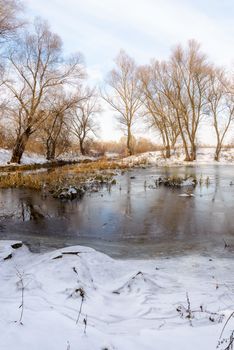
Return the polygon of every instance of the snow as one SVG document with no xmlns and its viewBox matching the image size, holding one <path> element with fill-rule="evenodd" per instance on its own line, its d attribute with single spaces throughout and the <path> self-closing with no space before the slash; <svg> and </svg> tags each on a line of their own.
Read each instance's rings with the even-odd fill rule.
<svg viewBox="0 0 234 350">
<path fill-rule="evenodd" d="M 181 194 L 177 195 L 180 197 L 195 197 L 195 195 L 191 193 L 183 193 Z"/>
<path fill-rule="evenodd" d="M 190 187 L 195 185 L 194 178 L 191 177 L 187 178 L 188 179 L 182 181 L 181 186 L 184 187 Z"/>
<path fill-rule="evenodd" d="M 105 157 L 108 159 L 118 159 L 120 157 L 119 153 L 113 152 L 105 152 Z"/>
<path fill-rule="evenodd" d="M 42 155 L 34 153 L 26 152 L 22 155 L 22 159 L 21 164 L 40 164 L 45 163 L 47 162 L 46 158 Z M 94 160 L 97 158 L 87 156 L 83 156 L 79 154 L 68 153 L 64 153 L 64 154 L 60 156 L 57 158 L 58 160 L 71 161 L 75 162 L 87 160 Z M 0 148 L 0 166 L 8 165 L 9 160 L 10 161 L 12 153 L 12 150 L 8 150 L 6 149 Z"/>
<path fill-rule="evenodd" d="M 65 152 L 67 153 L 64 153 L 57 158 L 58 160 L 71 161 L 77 162 L 82 161 L 88 160 L 93 161 L 91 160 L 96 160 L 98 159 L 92 156 L 83 155 L 79 153 L 69 152 Z"/>
<path fill-rule="evenodd" d="M 179 150 L 173 153 L 170 159 L 164 159 L 161 151 L 149 152 L 127 157 L 122 161 L 130 165 L 139 164 L 144 164 L 160 166 L 168 166 L 191 165 L 214 164 L 234 164 L 234 149 L 230 148 L 231 149 L 225 149 L 221 152 L 220 161 L 218 162 L 214 161 L 215 148 L 211 147 L 210 148 L 201 148 L 197 150 L 197 160 L 193 162 L 185 162 L 184 160 L 185 156 L 182 150 Z"/>
<path fill-rule="evenodd" d="M 213 258 L 195 255 L 166 258 L 156 258 L 152 260 L 115 260 L 90 248 L 78 246 L 66 248 L 47 253 L 33 254 L 24 246 L 13 250 L 11 241 L 0 241 L 0 350 L 52 350 L 77 350 L 165 350 L 211 350 L 215 349 L 224 324 L 234 307 L 234 260 L 226 258 Z M 22 324 L 19 323 L 21 310 L 22 280 L 25 287 L 24 291 Z M 189 297 L 191 319 L 188 318 L 189 311 L 187 299 Z M 3 260 L 10 251 L 13 258 Z M 80 308 L 81 312 L 78 323 L 76 323 Z M 84 319 L 88 321 L 85 332 Z M 233 328 L 233 321 L 227 326 Z M 81 291 L 84 292 L 83 304 Z"/>
<path fill-rule="evenodd" d="M 46 162 L 46 158 L 44 156 L 34 153 L 25 152 L 25 154 L 23 155 L 21 163 L 24 164 L 39 164 L 44 163 Z M 12 152 L 13 151 L 1 148 L 0 149 L 0 165 L 7 165 L 11 158 Z"/>
</svg>

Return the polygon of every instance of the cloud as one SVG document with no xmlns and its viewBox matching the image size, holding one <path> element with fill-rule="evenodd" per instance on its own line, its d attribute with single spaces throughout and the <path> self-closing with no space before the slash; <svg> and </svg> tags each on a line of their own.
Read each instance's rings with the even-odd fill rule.
<svg viewBox="0 0 234 350">
<path fill-rule="evenodd" d="M 52 0 L 48 1 L 26 0 L 32 12 L 48 18 L 53 27 L 63 38 L 67 49 L 84 51 L 88 63 L 108 66 L 120 48 L 124 48 L 141 62 L 147 60 L 153 56 L 165 57 L 168 53 L 171 46 L 179 42 L 185 43 L 190 37 L 202 42 L 204 48 L 218 63 L 227 64 L 233 59 L 234 54 L 231 50 L 234 45 L 234 27 L 231 22 L 232 18 L 228 16 L 230 9 L 234 10 L 234 5 L 231 5 L 232 1 L 225 1 L 223 8 L 226 12 L 226 16 L 219 12 L 218 0 L 206 1 L 210 6 L 202 6 L 201 1 L 166 0 L 104 0 L 100 1 L 94 0 L 66 0 Z"/>
</svg>

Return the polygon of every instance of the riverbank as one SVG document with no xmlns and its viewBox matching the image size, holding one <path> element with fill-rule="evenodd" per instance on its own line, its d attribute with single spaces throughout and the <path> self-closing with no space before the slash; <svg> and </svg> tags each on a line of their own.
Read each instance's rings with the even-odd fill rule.
<svg viewBox="0 0 234 350">
<path fill-rule="evenodd" d="M 105 161 L 107 163 L 114 163 L 119 165 L 119 168 L 124 167 L 131 167 L 148 165 L 151 166 L 180 166 L 185 165 L 192 166 L 209 164 L 214 165 L 218 164 L 223 165 L 234 164 L 234 149 L 230 148 L 224 149 L 221 153 L 219 162 L 214 161 L 214 147 L 206 148 L 199 148 L 197 152 L 197 157 L 196 161 L 190 162 L 184 161 L 185 156 L 182 149 L 178 149 L 172 152 L 172 156 L 168 159 L 164 158 L 162 151 L 146 152 L 123 158 L 119 157 L 119 158 L 112 159 L 109 157 L 105 157 L 101 159 L 87 156 L 69 155 L 60 156 L 59 158 L 48 162 L 43 156 L 36 154 L 26 152 L 22 159 L 22 164 L 9 164 L 9 162 L 11 151 L 2 149 L 0 149 L 0 172 L 35 170 L 45 168 L 53 168 L 65 165 L 79 164 L 93 162 Z"/>
<path fill-rule="evenodd" d="M 49 161 L 43 156 L 39 154 L 27 152 L 23 155 L 21 164 L 11 163 L 9 162 L 11 155 L 12 151 L 0 148 L 0 173 L 4 172 L 25 171 L 31 170 L 48 169 L 68 165 L 87 163 L 97 160 L 93 157 L 85 156 L 78 156 L 70 157 L 64 154 L 64 157 L 60 157 L 56 159 Z"/>
<path fill-rule="evenodd" d="M 234 278 L 232 273 L 234 266 L 234 259 L 214 259 L 210 256 L 201 256 L 195 255 L 173 258 L 156 258 L 152 260 L 115 260 L 90 248 L 78 246 L 66 248 L 42 254 L 33 254 L 24 246 L 14 245 L 9 241 L 0 241 L 0 306 L 1 310 L 0 323 L 0 348 L 16 350 L 52 350 L 76 349 L 83 350 L 153 350 L 157 349 L 180 350 L 212 350 L 216 348 L 224 324 L 234 308 Z M 233 324 L 231 319 L 222 337 L 229 337 Z M 221 345 L 218 349 L 223 350 L 227 344 Z"/>
<path fill-rule="evenodd" d="M 234 164 L 234 148 L 228 148 L 221 151 L 220 157 L 220 161 L 218 162 L 214 160 L 214 156 L 215 148 L 211 147 L 210 148 L 199 148 L 197 151 L 197 157 L 196 161 L 190 162 L 184 161 L 185 157 L 183 150 L 179 149 L 175 151 L 172 151 L 172 155 L 169 159 L 165 159 L 161 151 L 149 152 L 144 153 L 127 157 L 122 161 L 130 166 L 134 166 L 136 164 L 141 164 L 159 166 L 183 166 L 212 165 L 225 165 Z"/>
</svg>

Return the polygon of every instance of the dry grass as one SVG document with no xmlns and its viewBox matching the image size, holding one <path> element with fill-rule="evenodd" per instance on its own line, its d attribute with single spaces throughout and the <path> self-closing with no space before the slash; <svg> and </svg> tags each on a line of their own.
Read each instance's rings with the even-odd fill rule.
<svg viewBox="0 0 234 350">
<path fill-rule="evenodd" d="M 126 169 L 129 167 L 128 165 L 123 163 L 124 162 L 117 162 L 109 161 L 104 158 L 104 159 L 99 160 L 94 162 L 89 163 L 85 163 L 77 165 L 71 166 L 69 168 L 70 170 L 76 173 L 95 173 L 99 171 L 109 170 Z M 65 169 L 66 167 L 62 168 Z"/>
<path fill-rule="evenodd" d="M 113 171 L 110 170 L 125 169 L 129 167 L 123 163 L 111 162 L 104 160 L 94 162 L 78 164 L 74 165 L 66 165 L 62 167 L 49 170 L 41 172 L 35 172 L 27 173 L 20 170 L 13 172 L 5 173 L 0 176 L 0 188 L 28 188 L 36 190 L 41 190 L 46 187 L 48 189 L 52 191 L 64 186 L 77 186 L 82 183 L 84 183 L 91 178 L 95 179 L 98 175 L 100 181 L 100 176 L 113 176 Z"/>
<path fill-rule="evenodd" d="M 33 189 L 37 190 L 41 190 L 45 185 L 47 185 L 51 188 L 52 188 L 58 184 L 62 183 L 62 180 L 66 180 L 56 171 L 52 173 L 47 173 L 25 174 L 21 172 L 17 171 L 17 172 L 1 175 L 0 178 L 0 187 L 3 188 L 20 188 L 20 187 Z"/>
</svg>

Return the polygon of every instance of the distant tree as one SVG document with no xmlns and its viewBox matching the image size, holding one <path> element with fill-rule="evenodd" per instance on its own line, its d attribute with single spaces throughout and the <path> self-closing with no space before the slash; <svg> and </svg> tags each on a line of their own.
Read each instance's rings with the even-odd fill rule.
<svg viewBox="0 0 234 350">
<path fill-rule="evenodd" d="M 75 55 L 67 60 L 62 57 L 62 42 L 58 35 L 51 32 L 46 22 L 36 19 L 33 32 L 24 32 L 10 49 L 7 57 L 8 61 L 9 76 L 4 85 L 11 94 L 11 112 L 15 119 L 17 136 L 12 155 L 11 162 L 20 163 L 22 155 L 24 151 L 29 138 L 45 121 L 48 116 L 46 109 L 47 100 L 52 91 L 58 87 L 79 82 L 83 75 L 83 69 L 80 55 Z"/>
<path fill-rule="evenodd" d="M 103 92 L 102 95 L 103 99 L 117 112 L 117 119 L 120 125 L 123 129 L 126 134 L 127 138 L 127 150 L 129 155 L 133 155 L 132 136 L 132 128 L 138 117 L 142 106 L 141 94 L 141 90 L 139 88 L 138 69 L 134 60 L 125 53 L 122 49 L 115 60 L 116 67 L 110 72 L 107 78 L 107 83 L 110 88 L 110 92 Z"/>
<path fill-rule="evenodd" d="M 78 140 L 81 154 L 83 155 L 87 153 L 86 144 L 90 141 L 91 137 L 97 134 L 99 127 L 97 119 L 97 115 L 101 112 L 101 109 L 96 92 L 95 90 L 87 87 L 83 92 L 80 96 L 80 100 L 73 109 L 70 114 L 69 127 L 71 132 Z"/>
<path fill-rule="evenodd" d="M 208 93 L 207 97 L 208 101 L 207 109 L 212 118 L 212 122 L 215 130 L 216 138 L 216 147 L 214 160 L 219 161 L 220 157 L 220 153 L 222 149 L 225 137 L 230 127 L 234 120 L 234 92 L 232 89 L 231 81 L 227 77 L 224 71 L 220 69 L 213 69 L 210 73 L 210 81 Z"/>
</svg>

